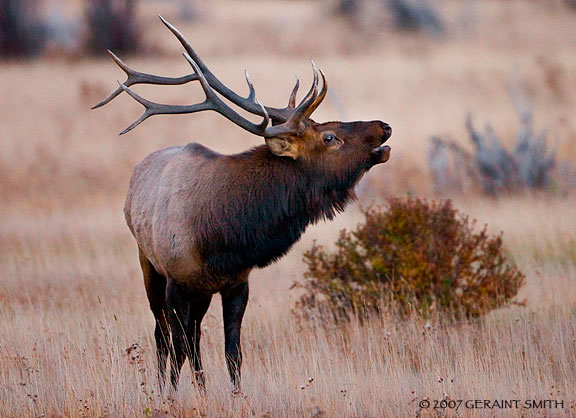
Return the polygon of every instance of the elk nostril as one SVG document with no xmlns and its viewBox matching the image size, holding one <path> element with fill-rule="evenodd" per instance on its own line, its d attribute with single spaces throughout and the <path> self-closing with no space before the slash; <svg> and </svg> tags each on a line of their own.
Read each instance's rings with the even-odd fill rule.
<svg viewBox="0 0 576 418">
<path fill-rule="evenodd" d="M 390 135 L 391 135 L 392 131 L 392 129 L 390 125 L 385 123 L 383 127 L 383 129 L 385 133 L 385 134 Z"/>
</svg>

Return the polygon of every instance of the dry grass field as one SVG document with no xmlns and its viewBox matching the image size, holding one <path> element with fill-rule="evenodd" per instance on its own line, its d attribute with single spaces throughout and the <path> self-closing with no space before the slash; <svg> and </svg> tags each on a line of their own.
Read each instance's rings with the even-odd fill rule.
<svg viewBox="0 0 576 418">
<path fill-rule="evenodd" d="M 478 322 L 401 321 L 391 316 L 362 325 L 319 328 L 298 325 L 290 312 L 299 293 L 290 286 L 303 275 L 301 256 L 314 239 L 329 246 L 341 228 L 354 226 L 361 218 L 357 203 L 331 223 L 312 226 L 288 256 L 268 268 L 252 272 L 250 301 L 243 327 L 244 366 L 242 395 L 232 395 L 225 366 L 219 295 L 215 297 L 203 324 L 202 356 L 207 376 L 207 392 L 204 396 L 192 386 L 190 369 L 186 366 L 178 393 L 157 393 L 152 320 L 142 283 L 136 247 L 122 216 L 123 198 L 133 166 L 151 151 L 165 146 L 197 141 L 225 154 L 241 151 L 261 141 L 214 114 L 155 117 L 127 136 L 117 136 L 140 112 L 139 106 L 123 96 L 99 111 L 88 110 L 124 77 L 111 61 L 51 57 L 31 62 L 0 62 L 0 397 L 0 417 L 241 416 L 391 417 L 411 416 L 576 416 L 576 195 L 515 196 L 492 199 L 473 195 L 453 196 L 457 207 L 497 233 L 503 231 L 506 250 L 528 277 L 520 296 L 527 305 L 495 311 Z M 473 0 L 474 21 L 438 40 L 416 34 L 403 34 L 370 22 L 367 15 L 352 23 L 330 14 L 327 2 L 303 1 L 213 1 L 200 6 L 198 22 L 179 22 L 171 2 L 143 2 L 142 14 L 146 39 L 156 56 L 126 59 L 135 69 L 176 76 L 190 71 L 175 42 L 155 17 L 158 12 L 176 23 L 219 77 L 234 88 L 245 92 L 242 70 L 248 68 L 263 103 L 280 106 L 286 101 L 296 73 L 307 86 L 311 79 L 308 59 L 312 57 L 328 76 L 332 92 L 315 119 L 383 119 L 394 127 L 391 161 L 372 170 L 361 185 L 360 204 L 409 193 L 432 195 L 426 159 L 430 134 L 448 135 L 469 147 L 463 120 L 470 111 L 479 125 L 489 121 L 502 136 L 513 140 L 518 123 L 508 92 L 510 84 L 522 85 L 534 105 L 537 128 L 546 128 L 561 160 L 573 163 L 576 155 L 576 14 L 553 0 Z M 540 409 L 480 409 L 438 410 L 418 408 L 421 400 L 563 400 L 563 407 Z M 189 102 L 203 98 L 197 84 L 183 87 L 138 89 L 160 101 Z M 459 28 L 464 1 L 446 0 L 442 9 L 453 28 Z"/>
</svg>

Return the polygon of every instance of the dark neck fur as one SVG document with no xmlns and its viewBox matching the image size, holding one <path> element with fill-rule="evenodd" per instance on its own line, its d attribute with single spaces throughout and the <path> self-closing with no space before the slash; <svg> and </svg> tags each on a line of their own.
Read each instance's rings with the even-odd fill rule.
<svg viewBox="0 0 576 418">
<path fill-rule="evenodd" d="M 208 268 L 211 273 L 219 275 L 233 274 L 248 268 L 263 267 L 282 257 L 300 237 L 308 225 L 323 219 L 331 220 L 339 212 L 343 211 L 346 205 L 354 199 L 353 187 L 361 176 L 364 170 L 359 168 L 354 172 L 344 172 L 340 178 L 312 166 L 306 167 L 306 162 L 273 156 L 266 146 L 260 146 L 243 153 L 227 157 L 231 173 L 237 173 L 233 179 L 236 195 L 232 197 L 232 206 L 213 208 L 220 213 L 214 215 L 223 221 L 205 237 L 203 251 L 207 259 Z"/>
</svg>

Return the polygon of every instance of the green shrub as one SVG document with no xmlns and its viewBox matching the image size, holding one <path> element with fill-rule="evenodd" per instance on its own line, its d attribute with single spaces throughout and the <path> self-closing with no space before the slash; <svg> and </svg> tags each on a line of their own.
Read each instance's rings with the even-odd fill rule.
<svg viewBox="0 0 576 418">
<path fill-rule="evenodd" d="M 333 316 L 336 320 L 349 319 L 353 314 L 361 318 L 371 313 L 379 313 L 384 306 L 394 306 L 402 315 L 415 311 L 425 316 L 435 313 L 446 313 L 456 319 L 463 317 L 476 317 L 514 302 L 514 298 L 524 281 L 524 275 L 514 266 L 509 265 L 503 252 L 501 235 L 489 236 L 485 227 L 478 232 L 474 231 L 475 222 L 457 211 L 449 200 L 436 203 L 414 198 L 390 199 L 386 207 L 364 209 L 365 221 L 353 231 L 343 230 L 336 244 L 336 251 L 331 253 L 316 244 L 303 256 L 309 270 L 305 273 L 305 293 L 298 302 L 296 311 L 309 318 L 313 316 Z"/>
</svg>

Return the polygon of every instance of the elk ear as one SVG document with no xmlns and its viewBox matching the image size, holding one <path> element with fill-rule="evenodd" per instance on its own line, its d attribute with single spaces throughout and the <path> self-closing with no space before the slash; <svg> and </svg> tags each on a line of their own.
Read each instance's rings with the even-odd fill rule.
<svg viewBox="0 0 576 418">
<path fill-rule="evenodd" d="M 296 145 L 292 142 L 286 139 L 274 137 L 270 138 L 265 138 L 266 143 L 272 153 L 278 156 L 285 157 L 290 157 L 297 160 L 298 154 L 298 150 Z"/>
</svg>

